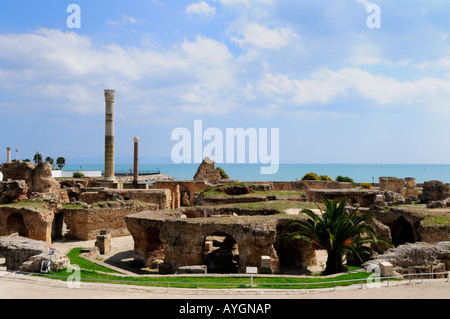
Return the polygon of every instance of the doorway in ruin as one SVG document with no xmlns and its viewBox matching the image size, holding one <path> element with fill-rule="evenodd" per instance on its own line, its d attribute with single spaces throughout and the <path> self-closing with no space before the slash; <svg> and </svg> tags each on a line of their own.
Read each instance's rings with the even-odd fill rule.
<svg viewBox="0 0 450 319">
<path fill-rule="evenodd" d="M 181 184 L 179 185 L 180 189 L 180 205 L 183 206 L 190 206 L 190 202 L 191 196 L 190 191 L 185 185 Z"/>
<path fill-rule="evenodd" d="M 391 232 L 392 242 L 395 246 L 401 245 L 407 243 L 413 243 L 417 240 L 415 240 L 413 226 L 402 216 L 395 221 L 394 221 L 390 227 Z"/>
<path fill-rule="evenodd" d="M 7 230 L 8 234 L 18 233 L 20 237 L 21 236 L 27 237 L 27 231 L 25 223 L 23 217 L 20 213 L 13 213 L 8 217 L 7 222 Z"/>
<path fill-rule="evenodd" d="M 51 236 L 52 241 L 62 239 L 65 233 L 66 225 L 65 227 L 64 220 L 64 214 L 62 213 L 54 213 L 54 218 L 52 223 Z"/>
<path fill-rule="evenodd" d="M 203 246 L 203 264 L 207 266 L 208 273 L 219 273 L 223 274 L 230 273 L 238 273 L 239 255 L 238 245 L 233 237 L 225 233 L 214 233 L 214 234 L 206 237 Z"/>
<path fill-rule="evenodd" d="M 163 263 L 165 256 L 163 247 L 163 243 L 160 239 L 160 229 L 156 227 L 148 227 L 145 232 L 146 237 L 145 240 L 146 244 L 145 263 L 145 267 L 152 269 L 157 268 L 159 264 Z"/>
</svg>

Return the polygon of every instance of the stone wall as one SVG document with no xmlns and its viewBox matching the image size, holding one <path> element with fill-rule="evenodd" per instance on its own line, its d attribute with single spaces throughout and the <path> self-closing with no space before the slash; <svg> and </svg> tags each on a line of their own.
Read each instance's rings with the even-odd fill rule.
<svg viewBox="0 0 450 319">
<path fill-rule="evenodd" d="M 272 271 L 276 271 L 279 266 L 279 260 L 275 246 L 277 246 L 279 222 L 278 218 L 272 216 L 238 217 L 182 218 L 182 212 L 159 212 L 143 212 L 132 215 L 128 215 L 125 219 L 128 228 L 134 239 L 135 245 L 135 260 L 147 265 L 152 265 L 156 250 L 159 254 L 158 258 L 162 258 L 160 252 L 164 250 L 164 266 L 165 272 L 175 272 L 179 267 L 202 265 L 204 261 L 205 240 L 209 236 L 230 236 L 237 244 L 239 253 L 238 270 L 241 274 L 245 272 L 246 267 L 261 267 L 261 256 L 269 256 Z M 312 253 L 298 254 L 306 260 L 297 261 L 300 266 L 311 264 Z"/>
<path fill-rule="evenodd" d="M 277 191 L 281 190 L 291 191 L 289 190 L 302 191 L 306 191 L 310 189 L 347 189 L 353 187 L 352 183 L 348 182 L 327 181 L 317 180 L 310 180 L 306 181 L 297 181 L 275 182 L 271 182 L 273 190 Z"/>
<path fill-rule="evenodd" d="M 401 194 L 403 194 L 403 190 L 405 186 L 405 180 L 394 177 L 380 177 L 379 179 L 379 183 L 380 191 L 392 191 Z"/>
<path fill-rule="evenodd" d="M 423 187 L 422 193 L 419 198 L 420 198 L 423 203 L 427 203 L 433 201 L 437 201 L 444 200 L 450 197 L 450 184 L 446 184 L 441 181 L 433 180 L 431 181 L 425 181 Z"/>
<path fill-rule="evenodd" d="M 395 272 L 399 274 L 422 273 L 428 273 L 445 272 L 450 270 L 450 242 L 448 242 L 405 244 L 389 250 L 374 260 L 367 261 L 364 265 L 367 269 L 371 265 L 378 265 L 379 262 L 384 261 L 390 262 L 394 267 Z M 430 276 L 426 274 L 425 278 L 430 278 Z M 440 275 L 440 277 L 444 277 L 446 275 Z"/>
<path fill-rule="evenodd" d="M 18 270 L 26 272 L 39 272 L 41 267 L 42 261 L 51 261 L 50 270 L 55 271 L 61 270 L 69 266 L 70 262 L 68 257 L 55 250 L 51 256 L 49 253 L 51 246 L 45 242 L 24 237 L 15 234 L 13 235 L 0 237 L 0 253 L 4 255 L 5 257 L 6 266 L 7 270 Z"/>
<path fill-rule="evenodd" d="M 364 207 L 369 207 L 374 204 L 377 194 L 382 194 L 376 190 L 354 189 L 309 189 L 306 193 L 307 200 L 311 202 L 323 202 L 324 197 L 332 200 L 337 199 L 340 201 L 344 199 L 348 199 L 351 205 L 356 205 Z"/>
<path fill-rule="evenodd" d="M 75 209 L 63 209 L 62 212 L 64 215 L 64 220 L 69 230 L 65 237 L 72 239 L 87 240 L 96 239 L 101 230 L 105 229 L 110 231 L 112 237 L 126 236 L 130 234 L 125 223 L 125 216 L 145 210 L 156 210 L 160 207 L 156 204 L 131 202 L 127 203 L 112 202 L 105 207 L 98 207 Z"/>
<path fill-rule="evenodd" d="M 154 189 L 166 189 L 170 191 L 172 195 L 172 201 L 171 208 L 174 209 L 178 208 L 183 205 L 183 206 L 194 205 L 194 194 L 207 188 L 206 181 L 157 181 Z"/>
<path fill-rule="evenodd" d="M 33 239 L 51 243 L 52 239 L 52 228 L 55 217 L 55 213 L 50 210 L 28 207 L 30 208 L 7 206 L 0 206 L 0 236 L 6 236 L 15 233 L 19 233 L 19 235 Z"/>
<path fill-rule="evenodd" d="M 135 200 L 150 204 L 156 204 L 159 209 L 171 209 L 172 195 L 169 190 L 161 189 L 103 189 L 93 188 L 81 192 L 79 196 L 79 201 L 92 204 L 99 202 L 114 200 Z"/>
<path fill-rule="evenodd" d="M 36 166 L 32 163 L 28 162 L 14 162 L 10 163 L 3 163 L 2 165 L 3 181 L 14 180 L 25 180 L 29 193 L 37 192 L 38 193 L 52 193 L 59 196 L 60 184 L 52 176 L 52 168 L 50 164 L 46 162 L 42 162 Z"/>
</svg>

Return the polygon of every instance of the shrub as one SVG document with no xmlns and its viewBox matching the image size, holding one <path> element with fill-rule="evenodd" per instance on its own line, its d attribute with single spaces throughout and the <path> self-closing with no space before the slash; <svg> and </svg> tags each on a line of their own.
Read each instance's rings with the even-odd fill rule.
<svg viewBox="0 0 450 319">
<path fill-rule="evenodd" d="M 222 168 L 218 167 L 216 169 L 219 173 L 222 179 L 229 179 L 229 176 L 227 174 Z"/>
<path fill-rule="evenodd" d="M 308 180 L 319 180 L 319 178 L 317 174 L 312 172 L 308 173 L 303 176 L 301 180 L 303 181 Z"/>
<path fill-rule="evenodd" d="M 364 183 L 360 185 L 361 187 L 367 189 L 371 189 L 372 188 L 372 184 L 370 183 Z"/>
<path fill-rule="evenodd" d="M 320 175 L 319 178 L 320 180 L 329 181 L 333 181 L 333 179 L 326 175 Z"/>
<path fill-rule="evenodd" d="M 337 178 L 336 176 L 336 181 L 341 182 L 349 182 L 354 183 L 353 179 L 352 179 L 349 177 L 338 176 Z"/>
<path fill-rule="evenodd" d="M 73 174 L 73 178 L 83 178 L 84 176 L 84 174 L 80 172 L 76 172 L 74 173 Z"/>
</svg>

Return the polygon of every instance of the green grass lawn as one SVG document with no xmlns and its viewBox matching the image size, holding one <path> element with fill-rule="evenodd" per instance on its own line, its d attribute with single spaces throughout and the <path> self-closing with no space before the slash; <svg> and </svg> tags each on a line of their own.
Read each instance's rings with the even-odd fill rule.
<svg viewBox="0 0 450 319">
<path fill-rule="evenodd" d="M 295 289 L 305 289 L 332 288 L 335 286 L 344 286 L 364 283 L 371 274 L 366 272 L 358 272 L 342 274 L 335 277 L 328 277 L 316 276 L 312 278 L 302 278 L 282 276 L 267 276 L 263 277 L 255 276 L 253 279 L 253 286 L 250 286 L 251 280 L 250 276 L 164 276 L 160 275 L 152 276 L 119 276 L 116 271 L 98 265 L 79 256 L 82 248 L 74 248 L 68 255 L 72 265 L 76 265 L 81 268 L 80 277 L 83 282 L 101 282 L 111 284 L 120 284 L 161 287 L 192 288 L 228 289 L 233 288 Z M 73 275 L 73 271 L 63 270 L 62 271 L 49 273 L 53 279 L 57 279 L 65 281 L 67 277 Z M 346 280 L 346 282 L 336 283 L 333 282 Z"/>
</svg>

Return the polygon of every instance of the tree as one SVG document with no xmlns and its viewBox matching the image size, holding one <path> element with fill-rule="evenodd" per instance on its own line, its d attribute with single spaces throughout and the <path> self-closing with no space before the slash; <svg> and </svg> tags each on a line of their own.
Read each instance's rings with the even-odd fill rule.
<svg viewBox="0 0 450 319">
<path fill-rule="evenodd" d="M 309 209 L 302 210 L 309 218 L 306 220 L 294 220 L 287 223 L 285 227 L 288 231 L 286 238 L 289 240 L 302 240 L 313 244 L 322 249 L 326 250 L 328 254 L 324 275 L 332 274 L 344 271 L 343 258 L 346 253 L 350 253 L 360 259 L 361 243 L 363 242 L 367 248 L 365 252 L 371 248 L 366 245 L 372 243 L 382 242 L 392 246 L 390 242 L 376 236 L 374 227 L 368 222 L 373 222 L 375 218 L 371 212 L 359 212 L 357 208 L 350 212 L 346 208 L 347 200 L 342 200 L 339 204 L 336 198 L 332 201 L 325 198 L 324 202 L 326 210 L 318 214 Z"/>
<path fill-rule="evenodd" d="M 47 162 L 51 165 L 53 166 L 54 161 L 53 158 L 49 157 L 46 157 L 45 160 L 45 162 Z"/>
<path fill-rule="evenodd" d="M 41 163 L 43 159 L 42 155 L 38 152 L 36 152 L 35 156 L 34 154 L 33 160 L 36 164 L 40 164 Z"/>
<path fill-rule="evenodd" d="M 301 180 L 303 181 L 308 180 L 319 180 L 319 178 L 317 174 L 312 172 L 308 173 L 306 173 L 302 178 Z"/>
<path fill-rule="evenodd" d="M 65 158 L 63 157 L 58 157 L 56 161 L 57 166 L 61 169 L 60 170 L 65 166 Z"/>
<path fill-rule="evenodd" d="M 229 177 L 225 171 L 220 167 L 217 167 L 216 169 L 219 173 L 222 179 L 229 179 Z"/>
</svg>

